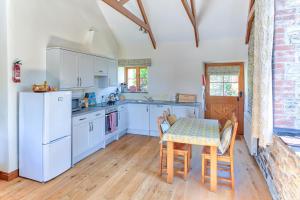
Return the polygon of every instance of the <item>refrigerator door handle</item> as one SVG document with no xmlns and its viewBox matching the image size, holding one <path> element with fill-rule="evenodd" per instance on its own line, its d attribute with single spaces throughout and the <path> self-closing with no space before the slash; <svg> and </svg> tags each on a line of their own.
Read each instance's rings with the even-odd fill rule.
<svg viewBox="0 0 300 200">
<path fill-rule="evenodd" d="M 58 141 L 70 136 L 71 135 L 68 135 L 66 136 L 53 140 L 46 144 L 42 144 L 45 145 L 52 144 L 57 142 Z"/>
</svg>

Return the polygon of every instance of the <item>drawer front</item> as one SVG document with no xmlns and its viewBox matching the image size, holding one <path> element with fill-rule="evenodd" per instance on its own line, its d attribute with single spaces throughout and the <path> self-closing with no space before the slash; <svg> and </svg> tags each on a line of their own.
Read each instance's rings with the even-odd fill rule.
<svg viewBox="0 0 300 200">
<path fill-rule="evenodd" d="M 90 115 L 90 119 L 100 118 L 101 117 L 105 117 L 105 110 L 101 110 L 103 111 L 99 111 L 89 114 Z"/>
<path fill-rule="evenodd" d="M 72 118 L 73 125 L 75 125 L 88 122 L 89 120 L 90 122 L 90 114 L 87 114 L 78 116 Z"/>
<path fill-rule="evenodd" d="M 125 105 L 121 105 L 119 106 L 118 107 L 118 111 L 123 111 L 127 109 L 127 106 Z"/>
</svg>

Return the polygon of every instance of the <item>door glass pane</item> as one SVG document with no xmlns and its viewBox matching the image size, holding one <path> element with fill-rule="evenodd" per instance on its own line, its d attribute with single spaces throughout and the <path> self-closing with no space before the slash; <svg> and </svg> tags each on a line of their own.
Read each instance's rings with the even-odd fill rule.
<svg viewBox="0 0 300 200">
<path fill-rule="evenodd" d="M 140 89 L 142 92 L 146 92 L 147 91 L 148 81 L 148 68 L 141 68 L 140 71 Z"/>
<path fill-rule="evenodd" d="M 224 96 L 238 96 L 238 83 L 224 83 Z"/>
<path fill-rule="evenodd" d="M 210 83 L 210 95 L 213 96 L 223 96 L 223 83 Z"/>
<path fill-rule="evenodd" d="M 128 79 L 128 87 L 135 86 L 135 87 L 137 86 L 136 75 L 136 69 L 128 69 L 128 75 L 127 73 Z"/>
<path fill-rule="evenodd" d="M 239 79 L 238 75 L 224 75 L 224 82 L 232 82 L 237 83 L 238 81 L 238 77 Z"/>
<path fill-rule="evenodd" d="M 210 75 L 209 80 L 210 78 L 210 82 L 223 82 L 223 75 Z"/>
</svg>

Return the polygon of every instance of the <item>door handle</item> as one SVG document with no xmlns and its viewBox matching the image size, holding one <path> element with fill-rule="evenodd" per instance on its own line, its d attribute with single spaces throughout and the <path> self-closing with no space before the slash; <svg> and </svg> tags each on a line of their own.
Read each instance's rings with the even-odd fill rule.
<svg viewBox="0 0 300 200">
<path fill-rule="evenodd" d="M 241 90 L 239 93 L 239 97 L 242 97 L 243 96 L 243 92 Z"/>
</svg>

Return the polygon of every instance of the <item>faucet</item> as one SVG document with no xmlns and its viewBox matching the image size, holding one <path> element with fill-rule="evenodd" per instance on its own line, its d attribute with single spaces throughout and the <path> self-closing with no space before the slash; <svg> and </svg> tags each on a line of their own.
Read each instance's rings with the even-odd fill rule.
<svg viewBox="0 0 300 200">
<path fill-rule="evenodd" d="M 148 101 L 153 101 L 153 98 L 151 97 L 144 96 L 144 98 Z"/>
</svg>

